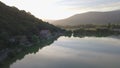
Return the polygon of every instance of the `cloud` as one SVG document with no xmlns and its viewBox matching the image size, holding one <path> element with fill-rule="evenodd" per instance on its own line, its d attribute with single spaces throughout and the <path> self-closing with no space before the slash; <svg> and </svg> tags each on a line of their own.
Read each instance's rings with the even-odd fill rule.
<svg viewBox="0 0 120 68">
<path fill-rule="evenodd" d="M 93 6 L 103 4 L 111 3 L 120 2 L 120 0 L 62 0 L 58 2 L 60 4 L 58 5 L 69 6 L 80 6 L 82 5 L 87 6 L 91 6 L 89 5 Z"/>
<path fill-rule="evenodd" d="M 104 1 L 104 4 L 102 0 L 100 1 L 101 0 L 96 0 L 92 1 L 94 2 L 85 0 L 84 2 L 88 1 L 86 2 L 88 3 L 89 2 L 89 4 L 85 5 L 85 4 L 82 5 L 78 4 L 80 5 L 67 6 L 66 10 L 70 11 L 74 11 L 79 13 L 83 12 L 94 11 L 106 11 L 119 10 L 120 8 L 120 1 L 117 0 L 113 1 L 109 1 L 111 0 L 107 1 L 109 0 Z"/>
</svg>

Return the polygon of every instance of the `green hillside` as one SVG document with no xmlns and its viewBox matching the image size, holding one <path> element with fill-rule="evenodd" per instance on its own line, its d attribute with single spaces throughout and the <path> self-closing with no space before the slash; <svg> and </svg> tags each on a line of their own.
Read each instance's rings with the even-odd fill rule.
<svg viewBox="0 0 120 68">
<path fill-rule="evenodd" d="M 29 40 L 29 43 L 32 42 L 32 38 L 35 37 L 40 37 L 39 33 L 40 33 L 41 30 L 49 30 L 51 34 L 53 34 L 57 32 L 61 32 L 62 30 L 60 28 L 53 26 L 53 25 L 43 21 L 37 18 L 33 15 L 30 13 L 23 10 L 19 10 L 19 9 L 15 7 L 11 7 L 4 4 L 5 3 L 0 2 L 0 47 L 2 47 L 9 44 L 9 45 L 18 44 L 20 43 L 20 40 L 24 38 L 24 40 L 27 39 L 27 43 Z"/>
</svg>

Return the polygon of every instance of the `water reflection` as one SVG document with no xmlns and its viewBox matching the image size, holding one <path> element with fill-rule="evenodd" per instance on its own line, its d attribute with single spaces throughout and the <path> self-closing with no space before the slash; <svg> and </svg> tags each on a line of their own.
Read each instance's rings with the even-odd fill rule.
<svg viewBox="0 0 120 68">
<path fill-rule="evenodd" d="M 120 67 L 119 63 L 120 63 L 119 55 L 120 56 L 120 36 L 118 36 L 118 34 L 114 33 L 116 34 L 110 33 L 112 34 L 96 32 L 95 33 L 93 32 L 91 33 L 90 31 L 89 33 L 83 32 L 78 33 L 74 32 L 73 36 L 71 33 L 65 34 L 65 36 L 60 37 L 56 37 L 49 39 L 47 39 L 38 44 L 34 45 L 36 46 L 26 47 L 18 47 L 1 49 L 0 52 L 0 68 L 118 68 Z M 54 40 L 59 39 L 56 41 Z M 51 46 L 48 46 L 49 45 Z"/>
<path fill-rule="evenodd" d="M 10 68 L 10 65 L 14 63 L 18 60 L 20 60 L 24 58 L 25 56 L 26 55 L 34 53 L 34 54 L 38 52 L 40 48 L 41 50 L 42 48 L 51 44 L 56 40 L 58 40 L 56 39 L 60 36 L 55 36 L 55 37 L 48 39 L 42 39 L 40 43 L 37 43 L 33 46 L 28 47 L 18 46 L 15 47 L 15 46 L 11 48 L 12 47 L 8 48 L 5 48 L 0 50 L 0 68 Z"/>
<path fill-rule="evenodd" d="M 32 67 L 39 68 L 118 68 L 120 67 L 119 62 L 120 64 L 120 46 L 120 40 L 107 37 L 105 38 L 88 37 L 82 38 L 77 38 L 73 37 L 71 38 L 62 36 L 50 46 L 47 46 L 40 50 L 35 54 L 31 54 L 26 56 L 23 60 L 19 61 L 18 61 L 12 65 L 11 64 L 11 68 L 34 68 Z M 94 42 L 95 41 L 97 42 Z M 104 43 L 105 42 L 107 43 Z"/>
</svg>

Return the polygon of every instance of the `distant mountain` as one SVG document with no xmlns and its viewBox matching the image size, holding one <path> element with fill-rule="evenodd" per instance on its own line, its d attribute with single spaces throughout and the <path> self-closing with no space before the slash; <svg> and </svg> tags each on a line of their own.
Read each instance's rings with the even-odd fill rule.
<svg viewBox="0 0 120 68">
<path fill-rule="evenodd" d="M 88 24 L 108 24 L 109 23 L 120 24 L 120 10 L 115 10 L 117 11 L 102 12 L 90 12 L 79 14 L 77 14 L 68 18 L 60 20 L 53 21 L 52 23 L 55 25 L 64 25 L 62 26 L 69 25 L 73 25 Z"/>
</svg>

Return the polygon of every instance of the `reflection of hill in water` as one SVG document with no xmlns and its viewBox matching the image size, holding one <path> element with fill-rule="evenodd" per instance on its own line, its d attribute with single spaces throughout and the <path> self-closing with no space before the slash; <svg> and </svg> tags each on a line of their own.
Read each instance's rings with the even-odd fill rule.
<svg viewBox="0 0 120 68">
<path fill-rule="evenodd" d="M 56 36 L 56 37 L 49 39 L 42 39 L 40 43 L 37 43 L 33 46 L 26 47 L 22 47 L 18 46 L 20 47 L 16 46 L 18 47 L 5 48 L 0 50 L 0 68 L 10 68 L 10 65 L 17 61 L 18 60 L 20 60 L 25 57 L 25 55 L 38 52 L 39 50 L 40 49 L 46 46 L 51 44 L 56 40 L 58 40 L 56 39 L 60 36 Z"/>
<path fill-rule="evenodd" d="M 28 47 L 20 46 L 16 46 L 8 48 L 1 49 L 0 52 L 0 68 L 10 68 L 10 65 L 17 61 L 18 60 L 20 60 L 24 58 L 26 54 L 27 55 L 33 53 L 35 53 L 39 51 L 39 49 L 40 49 L 46 46 L 51 44 L 56 40 L 60 37 L 59 36 L 55 36 L 55 37 L 48 39 L 41 39 L 41 42 L 37 43 L 33 46 L 28 46 L 30 47 L 26 46 Z M 109 37 L 110 35 L 111 38 L 115 38 L 120 39 L 120 36 L 118 36 L 120 33 L 120 32 L 116 32 L 106 31 L 97 31 L 83 30 L 78 30 L 80 31 L 77 30 L 75 31 L 73 31 L 73 37 L 77 37 L 82 38 L 87 36 L 88 37 Z M 67 33 L 63 35 L 66 36 L 71 37 L 72 35 L 72 33 L 70 32 Z"/>
</svg>

